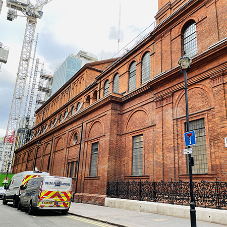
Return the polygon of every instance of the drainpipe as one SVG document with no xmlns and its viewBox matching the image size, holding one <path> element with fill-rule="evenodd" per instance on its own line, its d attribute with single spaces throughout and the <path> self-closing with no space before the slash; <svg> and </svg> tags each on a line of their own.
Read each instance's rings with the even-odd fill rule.
<svg viewBox="0 0 227 227">
<path fill-rule="evenodd" d="M 53 137 L 52 135 L 52 139 L 50 152 L 48 163 L 47 170 L 48 174 L 49 172 L 50 162 L 52 149 L 53 141 Z"/>
<path fill-rule="evenodd" d="M 100 100 L 100 96 L 101 86 L 101 81 L 100 79 L 99 86 L 99 98 Z"/>
<path fill-rule="evenodd" d="M 82 122 L 81 131 L 80 140 L 79 153 L 78 162 L 77 166 L 78 165 L 77 173 L 76 174 L 76 182 L 75 193 L 74 191 L 72 200 L 74 203 L 74 196 L 77 192 L 78 180 L 79 168 L 80 164 L 80 160 L 81 152 L 82 142 L 83 128 L 83 120 Z"/>
</svg>

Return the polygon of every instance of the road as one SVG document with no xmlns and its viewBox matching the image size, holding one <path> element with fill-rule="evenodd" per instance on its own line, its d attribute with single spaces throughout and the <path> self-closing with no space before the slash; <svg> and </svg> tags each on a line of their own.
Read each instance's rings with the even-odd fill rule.
<svg viewBox="0 0 227 227">
<path fill-rule="evenodd" d="M 103 223 L 84 218 L 83 218 L 73 215 L 67 214 L 69 215 L 63 215 L 57 212 L 45 211 L 41 211 L 34 215 L 28 215 L 25 210 L 21 211 L 17 210 L 17 208 L 13 208 L 12 204 L 8 202 L 8 205 L 3 205 L 2 200 L 0 200 L 0 225 L 6 227 L 76 227 L 93 227 L 98 226 L 105 227 L 109 227 L 113 226 Z"/>
</svg>

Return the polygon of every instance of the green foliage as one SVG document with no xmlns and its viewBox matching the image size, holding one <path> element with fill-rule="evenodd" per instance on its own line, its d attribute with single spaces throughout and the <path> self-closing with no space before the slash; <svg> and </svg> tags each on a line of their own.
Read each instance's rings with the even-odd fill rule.
<svg viewBox="0 0 227 227">
<path fill-rule="evenodd" d="M 0 186 L 3 186 L 3 183 L 1 183 L 5 180 L 3 179 L 8 175 L 5 173 L 1 174 L 0 175 Z M 9 173 L 8 176 L 9 179 L 8 182 L 9 183 L 14 174 Z"/>
</svg>

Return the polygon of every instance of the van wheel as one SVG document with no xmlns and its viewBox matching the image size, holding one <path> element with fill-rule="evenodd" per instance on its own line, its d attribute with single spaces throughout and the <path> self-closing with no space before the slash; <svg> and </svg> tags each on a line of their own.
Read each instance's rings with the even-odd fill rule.
<svg viewBox="0 0 227 227">
<path fill-rule="evenodd" d="M 18 204 L 17 209 L 20 210 L 22 209 L 20 201 L 18 201 Z"/>
<path fill-rule="evenodd" d="M 32 205 L 32 201 L 31 201 L 28 208 L 28 214 L 30 215 L 34 214 L 34 209 Z"/>
<path fill-rule="evenodd" d="M 7 201 L 5 197 L 5 195 L 3 199 L 3 204 L 6 205 L 7 205 Z"/>
<path fill-rule="evenodd" d="M 13 207 L 16 208 L 18 207 L 18 202 L 15 197 L 13 200 Z"/>
</svg>

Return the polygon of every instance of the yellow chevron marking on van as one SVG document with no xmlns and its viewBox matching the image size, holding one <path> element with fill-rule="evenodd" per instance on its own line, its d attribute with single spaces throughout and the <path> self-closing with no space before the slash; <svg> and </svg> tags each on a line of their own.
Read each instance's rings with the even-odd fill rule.
<svg viewBox="0 0 227 227">
<path fill-rule="evenodd" d="M 69 218 L 74 219 L 78 221 L 84 222 L 98 226 L 105 227 L 110 227 L 113 226 L 105 223 L 104 223 L 96 221 L 95 221 L 88 219 L 80 217 L 70 216 L 66 216 Z"/>
<path fill-rule="evenodd" d="M 45 207 L 54 206 L 67 208 L 69 206 L 71 197 L 71 191 L 66 192 L 60 191 L 53 191 L 43 190 L 40 197 L 41 199 L 39 203 L 40 208 L 41 207 Z M 53 204 L 47 204 L 47 205 L 41 202 L 44 202 L 44 200 L 52 200 L 53 202 Z"/>
</svg>

